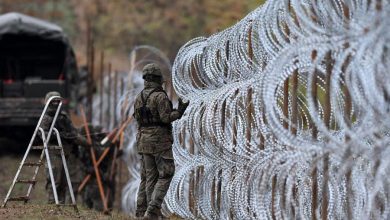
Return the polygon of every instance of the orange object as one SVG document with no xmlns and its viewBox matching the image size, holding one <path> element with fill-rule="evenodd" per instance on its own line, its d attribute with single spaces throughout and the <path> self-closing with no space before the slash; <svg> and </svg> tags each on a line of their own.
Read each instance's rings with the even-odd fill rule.
<svg viewBox="0 0 390 220">
<path fill-rule="evenodd" d="M 90 136 L 90 132 L 88 126 L 84 110 L 82 106 L 80 106 L 81 113 L 83 118 L 84 126 L 87 136 L 87 140 L 90 145 L 90 151 L 93 164 L 95 172 L 96 178 L 98 185 L 99 190 L 102 202 L 104 206 L 104 212 L 107 213 L 108 213 L 108 209 L 106 200 L 102 183 L 100 175 L 97 164 L 95 152 L 92 145 L 92 140 Z"/>
</svg>

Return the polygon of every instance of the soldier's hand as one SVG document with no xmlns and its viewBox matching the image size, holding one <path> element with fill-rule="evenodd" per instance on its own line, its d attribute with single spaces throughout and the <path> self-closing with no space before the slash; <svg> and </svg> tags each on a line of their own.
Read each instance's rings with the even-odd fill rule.
<svg viewBox="0 0 390 220">
<path fill-rule="evenodd" d="M 178 100 L 179 104 L 178 105 L 178 110 L 181 114 L 185 114 L 184 113 L 189 104 L 189 101 L 185 103 L 183 101 L 180 97 Z"/>
</svg>

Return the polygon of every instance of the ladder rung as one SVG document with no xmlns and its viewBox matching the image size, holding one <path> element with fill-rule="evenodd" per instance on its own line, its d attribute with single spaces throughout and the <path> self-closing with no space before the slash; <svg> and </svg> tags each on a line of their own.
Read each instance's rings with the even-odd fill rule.
<svg viewBox="0 0 390 220">
<path fill-rule="evenodd" d="M 20 197 L 12 197 L 7 200 L 9 201 L 27 201 L 30 199 L 28 197 L 24 196 Z"/>
<path fill-rule="evenodd" d="M 62 149 L 58 146 L 48 146 L 48 149 L 51 150 L 59 150 Z M 37 150 L 43 150 L 44 148 L 44 146 L 32 146 L 32 149 Z"/>
<path fill-rule="evenodd" d="M 18 180 L 15 182 L 19 183 L 34 184 L 38 181 L 34 180 Z"/>
<path fill-rule="evenodd" d="M 25 166 L 29 166 L 31 167 L 36 166 L 40 166 L 44 164 L 41 162 L 26 162 L 22 165 Z"/>
</svg>

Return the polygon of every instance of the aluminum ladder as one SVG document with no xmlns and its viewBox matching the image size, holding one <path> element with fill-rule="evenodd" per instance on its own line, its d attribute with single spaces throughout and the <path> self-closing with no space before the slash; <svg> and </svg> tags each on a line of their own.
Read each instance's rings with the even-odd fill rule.
<svg viewBox="0 0 390 220">
<path fill-rule="evenodd" d="M 7 203 L 10 201 L 24 201 L 25 205 L 29 201 L 32 190 L 37 182 L 36 178 L 38 174 L 40 166 L 45 164 L 43 162 L 44 158 L 46 158 L 47 167 L 49 172 L 55 203 L 57 206 L 64 205 L 59 203 L 57 191 L 50 158 L 49 150 L 59 150 L 61 154 L 62 163 L 64 168 L 69 192 L 70 192 L 71 201 L 72 203 L 67 205 L 73 206 L 78 213 L 77 206 L 69 174 L 65 156 L 59 132 L 54 126 L 61 109 L 62 105 L 62 98 L 58 96 L 53 96 L 48 100 L 40 117 L 34 132 L 28 146 L 23 158 L 21 162 L 11 185 L 6 196 L 2 205 L 2 208 L 6 207 Z M 41 126 L 43 119 L 47 113 L 48 107 L 54 101 L 59 102 L 55 114 L 51 123 L 50 128 L 45 136 L 45 132 Z M 10 197 L 14 188 L 16 184 L 27 184 L 28 188 L 27 192 L 25 196 L 15 197 Z M 24 167 L 35 167 L 33 174 L 32 179 L 19 179 L 20 174 L 23 168 Z M 27 159 L 31 150 L 42 150 L 38 162 L 26 162 Z M 54 130 L 57 146 L 50 145 L 49 141 Z M 41 135 L 42 146 L 33 146 L 33 144 L 37 142 L 36 140 L 38 133 Z"/>
</svg>

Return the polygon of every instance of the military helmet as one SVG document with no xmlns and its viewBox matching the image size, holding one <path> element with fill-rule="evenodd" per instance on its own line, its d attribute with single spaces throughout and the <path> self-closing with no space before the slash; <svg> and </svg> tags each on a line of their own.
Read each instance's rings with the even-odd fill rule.
<svg viewBox="0 0 390 220">
<path fill-rule="evenodd" d="M 60 97 L 61 96 L 59 92 L 55 91 L 50 91 L 52 92 L 48 92 L 45 97 L 45 104 L 51 97 L 58 96 Z"/>
<path fill-rule="evenodd" d="M 147 75 L 151 75 L 156 76 L 163 77 L 162 74 L 161 70 L 158 65 L 154 63 L 150 63 L 150 64 L 145 65 L 142 71 L 143 73 L 143 78 Z"/>
</svg>

